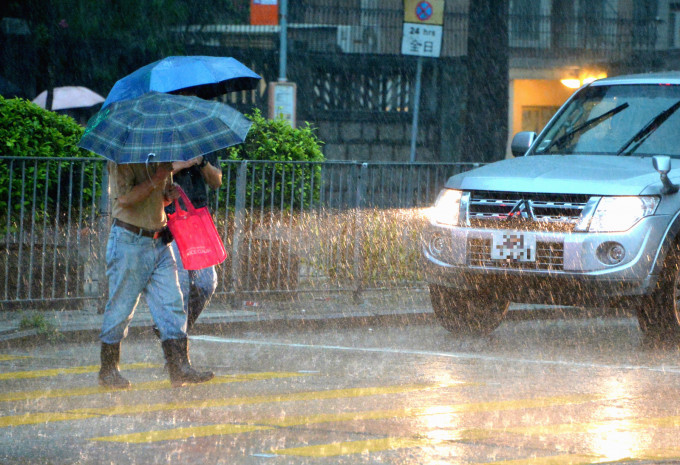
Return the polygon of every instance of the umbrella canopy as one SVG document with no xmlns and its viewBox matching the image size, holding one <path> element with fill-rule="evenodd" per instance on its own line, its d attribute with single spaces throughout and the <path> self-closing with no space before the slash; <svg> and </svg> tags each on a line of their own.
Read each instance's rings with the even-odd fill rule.
<svg viewBox="0 0 680 465">
<path fill-rule="evenodd" d="M 78 145 L 117 163 L 169 162 L 186 160 L 243 142 L 253 122 L 228 105 L 195 97 L 150 92 L 136 99 L 121 101 L 104 108 L 91 118 Z"/>
<path fill-rule="evenodd" d="M 196 56 L 171 56 L 145 66 L 137 70 L 116 82 L 108 95 L 103 108 L 114 102 L 134 98 L 150 91 L 169 93 L 187 91 L 201 98 L 211 98 L 231 91 L 250 90 L 257 87 L 261 77 L 234 58 L 228 57 Z"/>
<path fill-rule="evenodd" d="M 105 101 L 104 97 L 85 87 L 79 86 L 65 86 L 63 87 L 55 87 L 53 90 L 53 98 L 51 110 L 63 110 L 77 108 L 84 108 L 93 106 Z M 32 101 L 42 108 L 46 108 L 47 96 L 48 91 L 44 90 Z"/>
</svg>

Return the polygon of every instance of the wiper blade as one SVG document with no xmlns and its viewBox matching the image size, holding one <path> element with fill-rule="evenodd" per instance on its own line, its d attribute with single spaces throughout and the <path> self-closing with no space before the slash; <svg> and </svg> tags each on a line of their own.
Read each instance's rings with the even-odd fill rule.
<svg viewBox="0 0 680 465">
<path fill-rule="evenodd" d="M 591 119 L 576 127 L 549 143 L 546 147 L 541 150 L 541 153 L 545 153 L 551 148 L 555 146 L 561 147 L 566 142 L 579 132 L 584 132 L 617 114 L 627 108 L 630 105 L 626 102 L 598 116 Z"/>
<path fill-rule="evenodd" d="M 643 143 L 645 139 L 659 127 L 674 113 L 680 108 L 680 100 L 673 105 L 652 119 L 631 138 L 618 150 L 616 154 L 620 155 L 626 151 L 632 144 L 636 144 L 628 151 L 629 154 L 633 152 Z"/>
</svg>

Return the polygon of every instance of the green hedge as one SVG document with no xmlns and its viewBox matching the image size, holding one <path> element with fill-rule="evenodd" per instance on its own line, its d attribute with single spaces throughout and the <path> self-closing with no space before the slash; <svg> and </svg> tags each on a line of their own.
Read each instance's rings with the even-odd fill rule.
<svg viewBox="0 0 680 465">
<path fill-rule="evenodd" d="M 36 188 L 36 212 L 45 212 L 49 215 L 56 212 L 57 202 L 62 213 L 67 214 L 69 205 L 73 208 L 79 207 L 82 192 L 82 202 L 84 207 L 91 205 L 94 196 L 98 196 L 99 184 L 93 189 L 93 176 L 100 174 L 103 164 L 95 163 L 77 164 L 72 167 L 69 161 L 59 162 L 58 158 L 71 157 L 102 158 L 76 146 L 84 130 L 70 117 L 45 110 L 29 101 L 22 99 L 5 99 L 0 96 L 0 156 L 15 157 L 44 157 L 56 160 L 42 161 L 12 162 L 8 160 L 0 160 L 0 212 L 8 212 L 8 200 L 12 205 L 13 213 L 22 209 L 21 196 L 23 189 L 24 197 L 23 207 L 27 207 Z M 10 185 L 10 167 L 14 169 Z M 69 193 L 69 186 L 73 187 Z"/>
<path fill-rule="evenodd" d="M 250 165 L 246 190 L 246 205 L 256 207 L 272 205 L 277 208 L 283 207 L 284 209 L 305 207 L 319 198 L 321 174 L 321 166 L 316 162 L 323 162 L 325 158 L 321 150 L 322 143 L 317 137 L 314 129 L 307 122 L 303 127 L 294 128 L 285 120 L 281 118 L 270 120 L 263 117 L 258 109 L 246 116 L 254 122 L 244 143 L 227 149 L 227 160 L 263 160 L 284 162 L 288 161 L 301 162 L 315 162 L 308 164 L 291 164 L 281 163 L 269 165 Z M 235 177 L 229 190 L 232 206 L 235 195 Z M 226 195 L 226 189 L 222 189 L 222 195 Z"/>
</svg>

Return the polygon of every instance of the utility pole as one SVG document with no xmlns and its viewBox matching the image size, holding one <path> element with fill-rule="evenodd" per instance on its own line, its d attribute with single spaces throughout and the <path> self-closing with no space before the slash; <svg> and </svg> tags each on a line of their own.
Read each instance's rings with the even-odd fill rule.
<svg viewBox="0 0 680 465">
<path fill-rule="evenodd" d="M 279 22 L 280 26 L 280 39 L 279 62 L 279 73 L 278 82 L 286 82 L 287 60 L 287 0 L 280 0 L 280 11 L 279 9 L 280 18 Z"/>
</svg>

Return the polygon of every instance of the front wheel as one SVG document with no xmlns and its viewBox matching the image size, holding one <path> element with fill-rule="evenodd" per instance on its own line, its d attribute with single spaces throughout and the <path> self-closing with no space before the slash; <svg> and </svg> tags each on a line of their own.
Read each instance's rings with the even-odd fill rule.
<svg viewBox="0 0 680 465">
<path fill-rule="evenodd" d="M 509 301 L 503 301 L 488 293 L 472 291 L 461 291 L 438 285 L 429 285 L 432 305 L 435 315 L 444 328 L 455 334 L 463 334 L 482 335 L 490 333 L 499 326 L 506 314 L 509 306 Z"/>
<path fill-rule="evenodd" d="M 667 256 L 654 292 L 643 300 L 642 304 L 637 309 L 637 316 L 639 325 L 642 331 L 646 336 L 666 339 L 674 341 L 680 340 L 680 244 L 676 244 Z"/>
</svg>

